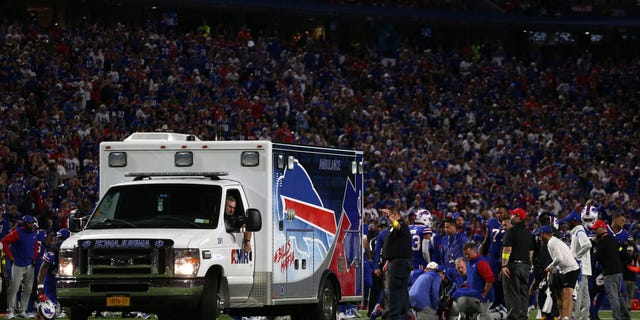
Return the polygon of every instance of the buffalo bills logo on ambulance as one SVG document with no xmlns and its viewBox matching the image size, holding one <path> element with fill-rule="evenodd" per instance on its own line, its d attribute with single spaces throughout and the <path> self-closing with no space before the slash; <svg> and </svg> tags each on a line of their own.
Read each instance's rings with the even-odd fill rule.
<svg viewBox="0 0 640 320">
<path fill-rule="evenodd" d="M 276 187 L 274 194 L 274 202 L 277 207 L 275 220 L 275 244 L 290 246 L 291 253 L 297 260 L 324 261 L 330 258 L 329 268 L 336 273 L 341 273 L 344 280 L 341 286 L 343 293 L 353 294 L 358 290 L 356 284 L 359 273 L 354 263 L 361 253 L 358 246 L 360 234 L 360 208 L 358 208 L 359 194 L 350 178 L 340 171 L 342 167 L 347 170 L 347 166 L 339 166 L 339 160 L 326 160 L 317 166 L 296 157 L 291 168 L 285 168 L 281 174 L 276 174 L 274 183 Z M 285 268 L 279 269 L 282 273 L 274 272 L 274 280 L 298 281 L 311 276 L 312 273 L 297 272 L 287 264 Z M 311 266 L 314 272 L 321 268 L 321 264 L 317 263 Z M 281 221 L 285 228 L 280 232 L 276 224 Z M 292 232 L 287 230 L 313 230 L 309 232 Z M 306 170 L 316 170 L 319 172 L 310 172 Z"/>
</svg>

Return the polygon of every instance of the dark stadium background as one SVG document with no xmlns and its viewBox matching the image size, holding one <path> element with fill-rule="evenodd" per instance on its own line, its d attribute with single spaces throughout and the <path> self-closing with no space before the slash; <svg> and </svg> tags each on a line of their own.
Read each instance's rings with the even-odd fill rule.
<svg viewBox="0 0 640 320">
<path fill-rule="evenodd" d="M 176 30 L 183 31 L 194 30 L 205 17 L 212 27 L 219 23 L 232 27 L 246 26 L 257 32 L 280 37 L 290 37 L 307 32 L 314 37 L 322 36 L 342 46 L 377 45 L 383 43 L 389 51 L 403 43 L 411 44 L 416 48 L 453 48 L 476 42 L 498 40 L 515 55 L 527 55 L 538 53 L 547 58 L 576 56 L 587 50 L 597 57 L 636 57 L 640 50 L 640 8 L 632 1 L 610 1 L 602 7 L 597 5 L 603 1 L 515 1 L 489 0 L 469 1 L 462 0 L 442 1 L 327 1 L 211 0 L 147 1 L 105 0 L 21 1 L 1 3 L 0 9 L 9 15 L 19 16 L 29 11 L 45 27 L 52 21 L 84 16 L 89 22 L 99 19 L 105 23 L 119 21 L 133 25 L 169 17 L 177 18 Z M 529 2 L 539 5 L 534 9 L 510 9 L 514 5 Z M 567 34 L 572 36 L 574 40 L 566 40 Z"/>
</svg>

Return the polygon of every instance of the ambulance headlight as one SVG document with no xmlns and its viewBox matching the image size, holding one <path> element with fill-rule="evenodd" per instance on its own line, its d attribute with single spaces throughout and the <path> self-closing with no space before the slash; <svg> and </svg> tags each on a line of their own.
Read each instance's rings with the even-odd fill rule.
<svg viewBox="0 0 640 320">
<path fill-rule="evenodd" d="M 174 271 L 174 275 L 180 277 L 194 277 L 197 275 L 200 263 L 199 249 L 175 249 Z"/>
<path fill-rule="evenodd" d="M 127 154 L 124 152 L 113 152 L 109 153 L 108 161 L 109 167 L 125 167 L 127 164 Z"/>
<path fill-rule="evenodd" d="M 176 167 L 189 167 L 193 165 L 193 153 L 190 151 L 182 151 L 180 152 L 176 152 L 174 158 L 174 162 Z"/>
<path fill-rule="evenodd" d="M 69 277 L 73 276 L 74 271 L 73 254 L 73 250 L 67 250 L 61 249 L 59 253 L 58 275 L 61 277 Z"/>
<path fill-rule="evenodd" d="M 241 162 L 242 166 L 249 167 L 255 167 L 259 165 L 259 156 L 258 152 L 254 151 L 243 151 L 241 155 Z"/>
</svg>

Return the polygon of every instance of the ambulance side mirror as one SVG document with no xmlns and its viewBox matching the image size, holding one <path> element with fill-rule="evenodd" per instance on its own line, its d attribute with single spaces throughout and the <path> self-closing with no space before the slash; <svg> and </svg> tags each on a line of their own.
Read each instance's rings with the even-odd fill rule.
<svg viewBox="0 0 640 320">
<path fill-rule="evenodd" d="M 246 230 L 251 232 L 260 231 L 262 226 L 261 215 L 259 209 L 249 208 L 246 212 Z"/>
<path fill-rule="evenodd" d="M 82 230 L 88 221 L 89 216 L 82 217 L 78 217 L 78 210 L 72 210 L 68 220 L 68 226 L 70 231 L 73 232 L 78 232 Z"/>
</svg>

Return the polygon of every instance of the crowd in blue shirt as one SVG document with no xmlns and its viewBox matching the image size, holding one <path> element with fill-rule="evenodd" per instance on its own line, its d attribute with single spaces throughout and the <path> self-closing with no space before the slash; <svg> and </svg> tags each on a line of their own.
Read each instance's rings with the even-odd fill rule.
<svg viewBox="0 0 640 320">
<path fill-rule="evenodd" d="M 598 59 L 586 52 L 574 59 L 544 60 L 536 56 L 525 57 L 512 55 L 498 43 L 480 43 L 454 49 L 401 46 L 386 56 L 374 47 L 356 49 L 309 38 L 281 40 L 265 32 L 214 25 L 208 38 L 196 32 L 183 33 L 152 22 L 139 26 L 103 23 L 79 19 L 45 29 L 30 20 L 4 20 L 0 25 L 0 113 L 0 201 L 10 222 L 23 214 L 32 214 L 51 224 L 65 226 L 68 212 L 63 204 L 88 213 L 97 199 L 98 143 L 105 140 L 121 140 L 134 131 L 166 130 L 194 134 L 203 139 L 267 139 L 302 144 L 361 149 L 365 151 L 366 205 L 377 209 L 394 203 L 407 215 L 414 208 L 428 208 L 438 217 L 457 211 L 464 220 L 464 232 L 470 239 L 483 232 L 486 212 L 498 202 L 507 202 L 509 207 L 521 207 L 533 215 L 542 211 L 561 217 L 589 199 L 595 199 L 606 222 L 615 212 L 629 216 L 628 231 L 637 235 L 639 168 L 637 140 L 640 118 L 637 114 L 638 59 Z"/>
</svg>

